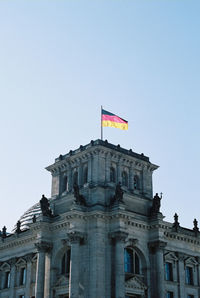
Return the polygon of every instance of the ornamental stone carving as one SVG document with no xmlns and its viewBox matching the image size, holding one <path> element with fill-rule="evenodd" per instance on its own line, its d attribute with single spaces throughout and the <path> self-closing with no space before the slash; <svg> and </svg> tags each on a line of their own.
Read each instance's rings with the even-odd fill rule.
<svg viewBox="0 0 200 298">
<path fill-rule="evenodd" d="M 37 248 L 38 252 L 50 252 L 52 248 L 53 247 L 51 243 L 44 241 L 40 241 L 42 242 L 35 243 L 35 247 Z"/>
<path fill-rule="evenodd" d="M 72 231 L 68 233 L 67 232 L 68 240 L 71 244 L 74 243 L 80 243 L 80 242 L 82 243 L 86 241 L 86 235 L 84 233 L 77 231 Z"/>
<path fill-rule="evenodd" d="M 149 241 L 148 245 L 150 252 L 153 254 L 160 250 L 164 250 L 165 246 L 166 248 L 167 242 L 159 240 L 156 241 L 150 242 Z"/>
<path fill-rule="evenodd" d="M 113 241 L 118 242 L 125 242 L 126 238 L 127 240 L 128 235 L 129 234 L 123 231 L 115 231 L 110 233 L 110 237 Z"/>
</svg>

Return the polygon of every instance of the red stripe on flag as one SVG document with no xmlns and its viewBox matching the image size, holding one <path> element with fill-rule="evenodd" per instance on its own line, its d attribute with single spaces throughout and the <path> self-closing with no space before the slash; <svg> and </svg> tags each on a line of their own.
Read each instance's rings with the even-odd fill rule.
<svg viewBox="0 0 200 298">
<path fill-rule="evenodd" d="M 118 123 L 126 123 L 127 125 L 128 122 L 115 115 L 114 116 L 106 115 L 103 114 L 102 117 L 102 121 L 110 121 Z"/>
</svg>

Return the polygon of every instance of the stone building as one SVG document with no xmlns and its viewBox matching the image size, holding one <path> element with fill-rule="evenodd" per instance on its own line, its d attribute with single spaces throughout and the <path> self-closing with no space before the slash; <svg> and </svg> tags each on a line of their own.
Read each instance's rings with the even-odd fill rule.
<svg viewBox="0 0 200 298">
<path fill-rule="evenodd" d="M 164 217 L 160 211 L 161 195 L 153 194 L 152 185 L 152 173 L 159 167 L 150 162 L 147 156 L 111 144 L 106 141 L 96 140 L 65 155 L 60 155 L 53 164 L 45 168 L 52 174 L 52 194 L 49 200 L 43 195 L 41 200 L 27 211 L 19 220 L 13 232 L 8 234 L 5 227 L 1 230 L 0 245 L 0 297 L 19 298 L 29 297 L 44 298 L 68 298 L 131 298 L 200 298 L 200 240 L 197 221 L 194 221 L 194 229 L 190 230 L 179 226 L 178 217 L 175 213 L 173 224 L 165 221 Z"/>
</svg>

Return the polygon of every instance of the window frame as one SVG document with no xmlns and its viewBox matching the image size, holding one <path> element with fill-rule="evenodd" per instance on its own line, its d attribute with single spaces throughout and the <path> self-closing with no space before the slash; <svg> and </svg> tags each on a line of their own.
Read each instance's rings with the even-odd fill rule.
<svg viewBox="0 0 200 298">
<path fill-rule="evenodd" d="M 26 276 L 27 272 L 26 267 L 22 267 L 20 268 L 19 281 L 19 286 L 24 286 L 26 283 Z"/>
<path fill-rule="evenodd" d="M 187 265 L 185 268 L 185 283 L 188 285 L 194 285 L 194 280 L 193 267 Z"/>
<path fill-rule="evenodd" d="M 70 267 L 71 253 L 71 249 L 67 249 L 62 256 L 61 263 L 61 275 L 69 276 L 70 272 Z"/>
<path fill-rule="evenodd" d="M 135 250 L 135 249 L 130 247 L 126 247 L 124 250 L 124 270 L 125 274 L 133 274 L 140 275 L 141 273 L 141 264 L 140 259 L 138 254 Z M 129 262 L 128 260 L 129 257 Z"/>
<path fill-rule="evenodd" d="M 4 279 L 3 288 L 5 289 L 9 289 L 10 287 L 11 276 L 11 272 L 9 271 L 5 271 L 4 274 Z"/>
<path fill-rule="evenodd" d="M 173 273 L 173 264 L 170 262 L 166 261 L 165 264 L 165 280 L 168 281 L 172 281 L 174 280 Z"/>
</svg>

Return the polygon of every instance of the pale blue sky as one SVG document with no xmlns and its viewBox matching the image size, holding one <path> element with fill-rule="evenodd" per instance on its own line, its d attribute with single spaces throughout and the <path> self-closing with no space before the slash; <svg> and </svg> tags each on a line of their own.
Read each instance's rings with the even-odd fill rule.
<svg viewBox="0 0 200 298">
<path fill-rule="evenodd" d="M 0 128 L 1 144 L 0 149 L 1 169 L 0 173 L 1 205 L 0 230 L 5 224 L 10 231 L 21 215 L 31 206 L 40 200 L 42 194 L 50 196 L 51 176 L 44 168 L 53 162 L 56 157 L 100 137 L 100 106 L 111 112 L 116 114 L 129 121 L 129 131 L 122 131 L 112 128 L 104 128 L 104 138 L 113 143 L 149 156 L 151 161 L 161 167 L 154 173 L 154 193 L 163 191 L 162 211 L 168 221 L 172 221 L 175 211 L 179 214 L 180 224 L 191 228 L 195 216 L 200 222 L 200 196 L 199 192 L 200 144 L 199 136 L 200 124 L 200 58 L 200 0 L 156 0 L 90 1 L 62 0 L 42 1 L 30 0 L 19 1 L 0 0 Z"/>
</svg>

